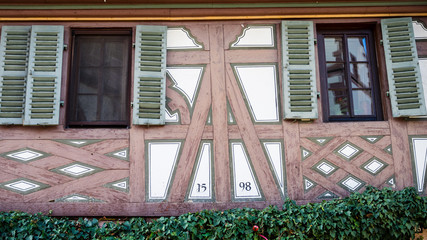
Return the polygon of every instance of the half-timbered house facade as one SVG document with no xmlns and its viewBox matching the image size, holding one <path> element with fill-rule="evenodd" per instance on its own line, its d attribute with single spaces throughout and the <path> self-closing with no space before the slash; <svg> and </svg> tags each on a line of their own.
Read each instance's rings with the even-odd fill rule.
<svg viewBox="0 0 427 240">
<path fill-rule="evenodd" d="M 232 4 L 225 1 L 189 1 L 102 0 L 17 0 L 13 3 L 0 2 L 0 211 L 19 210 L 33 212 L 53 210 L 53 215 L 80 216 L 168 216 L 207 209 L 224 209 L 242 207 L 262 208 L 271 205 L 281 206 L 286 197 L 302 203 L 345 197 L 370 185 L 397 189 L 413 185 L 421 195 L 426 193 L 427 146 L 427 3 L 423 1 L 266 1 L 236 0 Z"/>
</svg>

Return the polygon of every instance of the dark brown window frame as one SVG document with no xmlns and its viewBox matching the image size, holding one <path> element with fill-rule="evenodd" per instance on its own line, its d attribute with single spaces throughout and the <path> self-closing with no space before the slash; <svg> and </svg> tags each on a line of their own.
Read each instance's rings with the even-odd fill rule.
<svg viewBox="0 0 427 240">
<path fill-rule="evenodd" d="M 377 66 L 374 29 L 375 25 L 362 24 L 358 25 L 328 24 L 317 26 L 317 38 L 318 58 L 321 87 L 321 100 L 323 112 L 323 122 L 356 121 L 379 121 L 383 120 L 382 107 L 379 88 L 379 80 Z M 371 78 L 371 92 L 373 112 L 373 115 L 354 115 L 354 104 L 351 92 L 352 89 L 350 80 L 348 76 L 350 76 L 350 61 L 348 61 L 348 49 L 344 40 L 343 42 L 344 58 L 343 64 L 345 65 L 345 79 L 347 86 L 346 90 L 349 101 L 349 115 L 344 116 L 336 115 L 330 115 L 329 108 L 328 84 L 327 81 L 326 59 L 324 45 L 324 36 L 343 36 L 344 39 L 349 36 L 366 36 L 368 40 L 367 47 L 367 51 L 369 55 L 367 62 Z"/>
<path fill-rule="evenodd" d="M 128 28 L 113 29 L 109 28 L 104 28 L 100 29 L 73 29 L 71 32 L 71 45 L 72 45 L 69 77 L 68 98 L 66 121 L 66 127 L 70 127 L 77 128 L 81 127 L 86 128 L 128 128 L 130 125 L 130 113 L 131 109 L 130 103 L 131 83 L 132 55 L 132 29 Z M 126 80 L 127 82 L 125 91 L 126 93 L 124 106 L 125 110 L 125 120 L 109 121 L 76 121 L 71 119 L 76 110 L 77 106 L 76 102 L 78 83 L 76 78 L 77 73 L 76 69 L 80 66 L 77 62 L 79 58 L 76 53 L 76 36 L 123 36 L 127 37 L 129 42 L 128 47 L 128 62 Z"/>
</svg>

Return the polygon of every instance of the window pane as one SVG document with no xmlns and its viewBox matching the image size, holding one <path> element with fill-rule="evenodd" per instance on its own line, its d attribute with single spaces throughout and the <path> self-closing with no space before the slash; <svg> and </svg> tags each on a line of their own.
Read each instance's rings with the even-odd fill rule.
<svg viewBox="0 0 427 240">
<path fill-rule="evenodd" d="M 373 114 L 372 109 L 372 104 L 371 91 L 369 90 L 356 90 L 352 91 L 352 92 L 354 111 L 354 115 L 371 115 Z"/>
<path fill-rule="evenodd" d="M 91 38 L 82 38 L 79 42 L 79 47 L 78 51 L 80 52 L 80 66 L 99 66 L 102 62 L 102 43 L 98 40 Z"/>
<path fill-rule="evenodd" d="M 106 125 L 127 126 L 129 119 L 129 110 L 130 106 L 128 92 L 130 64 L 130 53 L 131 35 L 126 33 L 121 33 L 115 34 L 108 31 L 80 31 L 75 36 L 76 43 L 73 54 L 74 58 L 71 71 L 75 74 L 71 80 L 70 86 L 72 86 L 70 94 L 69 124 L 77 126 L 82 125 Z"/>
<path fill-rule="evenodd" d="M 127 44 L 126 42 L 122 42 L 113 41 L 109 42 L 105 42 L 105 66 L 115 67 L 119 67 L 123 66 L 124 61 L 126 61 L 128 56 L 127 53 L 128 47 L 126 46 Z"/>
<path fill-rule="evenodd" d="M 339 62 L 343 61 L 342 39 L 342 37 L 325 37 L 324 40 L 325 47 L 325 51 L 326 61 L 332 61 L 334 62 L 339 61 Z"/>
<path fill-rule="evenodd" d="M 76 120 L 79 121 L 96 121 L 97 119 L 96 114 L 97 116 L 97 96 L 91 95 L 79 95 L 77 101 L 78 101 L 77 105 L 76 114 Z"/>
<path fill-rule="evenodd" d="M 113 96 L 104 96 L 103 98 L 102 105 L 103 107 L 101 111 L 101 119 L 104 121 L 116 121 L 125 120 L 125 118 L 124 113 L 125 113 L 123 105 L 121 100 Z"/>
<path fill-rule="evenodd" d="M 356 64 L 358 63 L 353 63 L 351 64 L 350 65 L 350 70 L 351 78 L 352 88 L 371 88 L 369 70 L 368 64 L 362 63 Z"/>
<path fill-rule="evenodd" d="M 349 37 L 347 42 L 348 42 L 349 57 L 349 61 L 367 61 L 367 42 L 366 37 Z"/>
<path fill-rule="evenodd" d="M 104 88 L 104 94 L 109 95 L 114 95 L 118 96 L 122 94 L 124 89 L 126 88 L 126 82 L 121 80 L 126 77 L 121 68 L 106 68 L 104 71 L 104 76 L 103 80 Z"/>
<path fill-rule="evenodd" d="M 328 91 L 329 103 L 329 111 L 330 115 L 336 116 L 341 115 L 348 115 L 348 102 L 347 91 L 345 90 L 330 90 Z"/>
<path fill-rule="evenodd" d="M 345 69 L 344 64 L 332 63 L 326 64 L 327 66 L 327 72 L 328 76 L 327 80 L 328 84 L 328 89 L 333 88 L 342 88 L 346 85 L 344 80 L 345 78 Z"/>
<path fill-rule="evenodd" d="M 78 93 L 89 93 L 96 94 L 98 90 L 98 80 L 99 72 L 98 68 L 81 68 L 80 70 L 80 74 L 79 76 L 80 80 L 78 83 Z"/>
</svg>

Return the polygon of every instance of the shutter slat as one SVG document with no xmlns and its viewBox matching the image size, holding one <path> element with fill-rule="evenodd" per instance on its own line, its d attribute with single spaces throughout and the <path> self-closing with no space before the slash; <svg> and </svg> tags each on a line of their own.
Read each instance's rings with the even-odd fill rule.
<svg viewBox="0 0 427 240">
<path fill-rule="evenodd" d="M 284 102 L 284 119 L 315 119 L 318 117 L 317 108 L 317 96 L 315 70 L 314 36 L 313 27 L 313 23 L 309 21 L 283 21 L 282 24 L 283 74 Z"/>
<path fill-rule="evenodd" d="M 166 40 L 167 27 L 163 26 L 152 26 L 138 25 L 136 28 L 136 45 L 134 75 L 134 87 L 133 124 L 140 125 L 161 125 L 165 124 L 165 118 L 166 66 Z"/>
<path fill-rule="evenodd" d="M 31 38 L 28 78 L 26 92 L 27 90 L 24 119 L 24 125 L 55 125 L 59 124 L 60 92 L 61 86 L 62 58 L 63 52 L 63 46 L 64 26 L 32 26 Z"/>
<path fill-rule="evenodd" d="M 427 114 L 424 98 L 417 53 L 412 25 L 412 18 L 392 18 L 390 19 L 383 19 L 381 22 L 388 77 L 393 116 L 396 117 L 401 117 L 425 115 Z"/>
<path fill-rule="evenodd" d="M 27 70 L 28 55 L 30 39 L 30 31 L 31 27 L 27 26 L 3 26 L 1 35 L 0 56 L 0 124 L 22 124 L 23 118 Z"/>
</svg>

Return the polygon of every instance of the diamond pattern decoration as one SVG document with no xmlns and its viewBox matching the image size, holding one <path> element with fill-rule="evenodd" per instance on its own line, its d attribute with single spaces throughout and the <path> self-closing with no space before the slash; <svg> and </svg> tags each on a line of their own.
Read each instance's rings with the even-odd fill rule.
<svg viewBox="0 0 427 240">
<path fill-rule="evenodd" d="M 102 202 L 101 200 L 90 197 L 85 195 L 77 194 L 73 194 L 55 200 L 55 202 Z"/>
<path fill-rule="evenodd" d="M 333 139 L 333 137 L 309 137 L 306 139 L 308 139 L 317 144 L 321 146 L 323 146 L 327 144 L 327 143 Z"/>
<path fill-rule="evenodd" d="M 22 148 L 24 149 L 20 149 L 5 153 L 1 154 L 0 156 L 8 159 L 17 161 L 22 162 L 28 162 L 37 160 L 50 156 L 50 154 L 40 151 L 29 148 Z"/>
<path fill-rule="evenodd" d="M 103 169 L 86 164 L 80 163 L 73 163 L 53 169 L 51 171 L 69 176 L 76 178 L 79 178 L 94 174 L 95 173 L 102 171 Z"/>
<path fill-rule="evenodd" d="M 1 188 L 15 192 L 25 195 L 31 193 L 38 191 L 42 189 L 50 187 L 49 185 L 45 184 L 32 180 L 24 178 L 21 178 L 13 180 L 0 184 L 0 188 Z"/>
<path fill-rule="evenodd" d="M 386 181 L 386 185 L 387 184 L 392 187 L 395 187 L 395 179 L 394 175 Z"/>
<path fill-rule="evenodd" d="M 326 177 L 330 176 L 332 174 L 337 170 L 339 169 L 337 166 L 324 159 L 323 159 L 320 161 L 311 168 L 315 171 Z"/>
<path fill-rule="evenodd" d="M 301 148 L 301 157 L 302 161 L 303 161 L 312 155 L 312 152 L 302 147 Z"/>
<path fill-rule="evenodd" d="M 337 155 L 346 160 L 349 161 L 353 159 L 362 152 L 364 151 L 355 145 L 349 142 L 345 142 L 336 149 L 334 151 Z"/>
<path fill-rule="evenodd" d="M 345 189 L 350 192 L 354 192 L 357 191 L 365 185 L 365 182 L 352 175 L 348 175 L 337 184 L 339 185 Z"/>
<path fill-rule="evenodd" d="M 385 136 L 361 136 L 361 138 L 373 144 L 377 142 Z"/>
<path fill-rule="evenodd" d="M 392 146 L 390 145 L 388 146 L 383 150 L 386 152 L 392 155 Z"/>
<path fill-rule="evenodd" d="M 103 140 L 89 139 L 70 139 L 60 139 L 58 140 L 54 140 L 54 141 L 62 143 L 73 146 L 73 147 L 77 147 L 79 148 L 85 146 L 102 141 Z"/>
<path fill-rule="evenodd" d="M 338 196 L 332 192 L 331 191 L 327 191 L 323 193 L 316 198 L 319 199 L 333 199 L 338 198 Z"/>
<path fill-rule="evenodd" d="M 310 179 L 304 176 L 303 178 L 304 186 L 304 191 L 307 192 L 313 188 L 318 184 L 316 183 Z"/>
<path fill-rule="evenodd" d="M 129 161 L 129 148 L 123 148 L 125 149 L 121 149 L 110 153 L 104 154 L 107 156 L 113 157 L 121 160 Z"/>
<path fill-rule="evenodd" d="M 117 181 L 105 184 L 104 187 L 110 188 L 116 190 L 124 192 L 129 192 L 129 178 L 125 178 Z"/>
<path fill-rule="evenodd" d="M 388 166 L 388 164 L 374 157 L 373 157 L 361 166 L 362 169 L 368 172 L 373 175 L 375 175 L 382 171 L 382 170 Z"/>
</svg>

